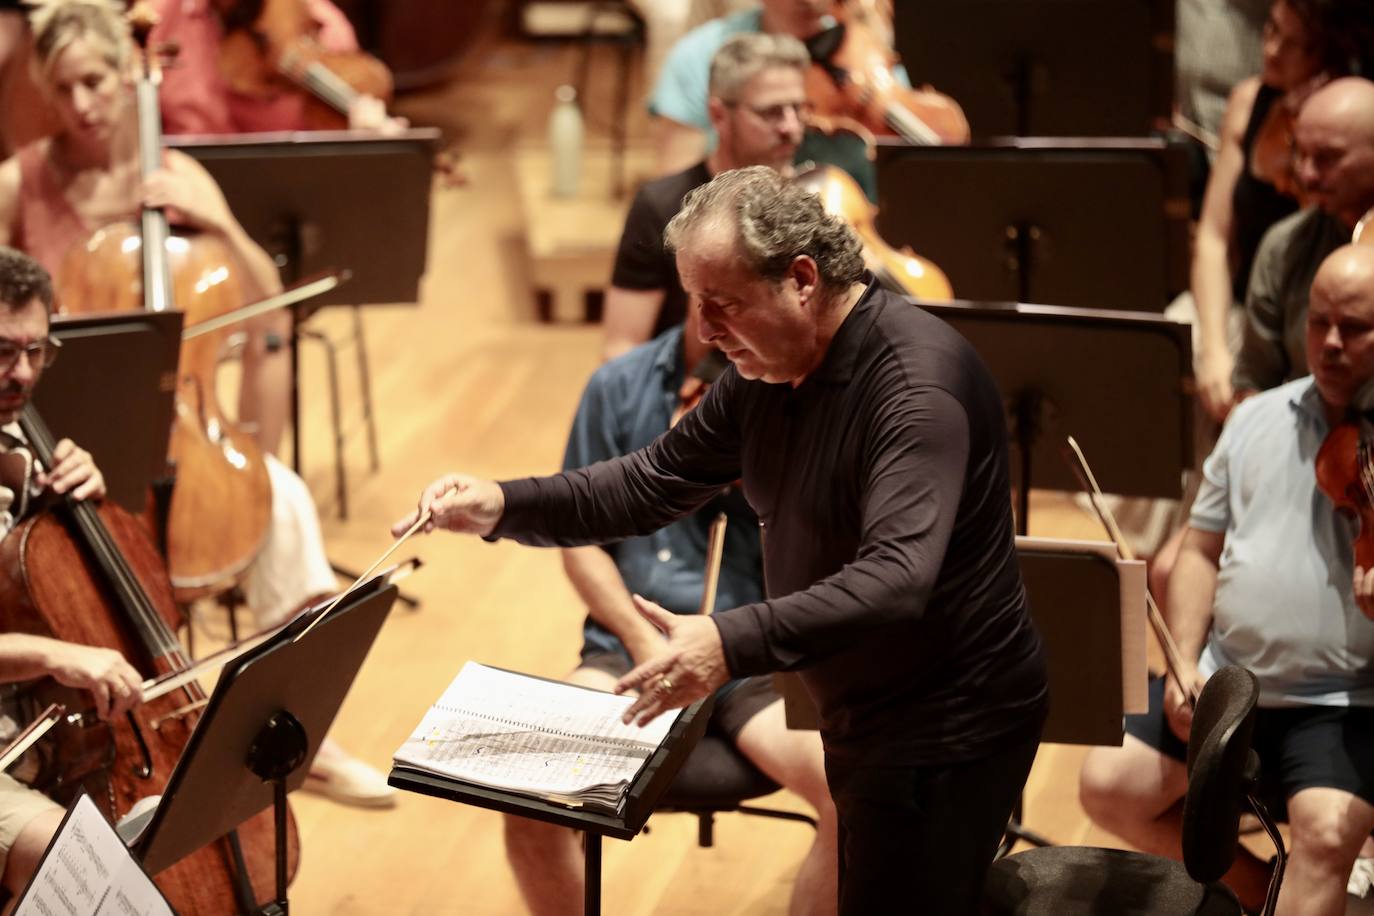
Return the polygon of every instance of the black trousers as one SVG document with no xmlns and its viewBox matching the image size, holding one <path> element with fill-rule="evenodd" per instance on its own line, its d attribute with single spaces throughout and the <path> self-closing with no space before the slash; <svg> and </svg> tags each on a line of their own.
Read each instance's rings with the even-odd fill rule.
<svg viewBox="0 0 1374 916">
<path fill-rule="evenodd" d="M 851 766 L 827 758 L 827 779 L 839 816 L 841 868 L 839 912 L 844 916 L 908 913 L 936 916 L 972 916 L 979 913 L 986 874 L 1029 773 L 1038 747 L 1038 738 L 989 757 L 939 766 Z"/>
</svg>

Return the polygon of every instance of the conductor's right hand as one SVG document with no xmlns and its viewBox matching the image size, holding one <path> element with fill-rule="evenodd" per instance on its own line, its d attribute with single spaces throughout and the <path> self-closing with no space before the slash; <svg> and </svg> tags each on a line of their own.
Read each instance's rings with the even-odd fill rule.
<svg viewBox="0 0 1374 916">
<path fill-rule="evenodd" d="M 486 536 L 492 532 L 504 513 L 504 493 L 496 482 L 459 474 L 450 474 L 438 479 L 423 491 L 416 509 L 392 526 L 392 537 L 399 537 L 409 530 L 427 511 L 432 515 L 422 529 L 426 534 L 438 528 Z"/>
</svg>

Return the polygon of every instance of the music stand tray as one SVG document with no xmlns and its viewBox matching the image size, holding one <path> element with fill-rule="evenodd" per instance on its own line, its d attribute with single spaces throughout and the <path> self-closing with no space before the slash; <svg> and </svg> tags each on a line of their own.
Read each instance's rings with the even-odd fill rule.
<svg viewBox="0 0 1374 916">
<path fill-rule="evenodd" d="M 388 784 L 401 789 L 568 827 L 583 832 L 585 839 L 584 914 L 600 913 L 601 895 L 601 840 L 603 835 L 629 841 L 640 832 L 663 794 L 704 732 L 714 705 L 713 697 L 689 705 L 681 712 L 661 744 L 630 785 L 622 811 L 617 814 L 579 810 L 518 793 L 473 784 L 403 766 L 394 766 L 388 778 Z"/>
<path fill-rule="evenodd" d="M 57 438 L 69 438 L 91 453 L 105 478 L 109 498 L 136 514 L 146 508 L 149 486 L 168 475 L 167 456 L 171 428 L 183 315 L 180 311 L 157 313 L 142 311 L 101 315 L 53 316 L 49 333 L 63 343 L 60 354 L 34 391 L 33 404 Z M 120 393 L 120 409 L 114 411 L 100 393 L 108 391 L 116 384 Z"/>
<path fill-rule="evenodd" d="M 135 848 L 147 871 L 153 875 L 222 836 L 270 805 L 278 806 L 278 908 L 285 913 L 285 794 L 303 784 L 312 761 L 391 607 L 398 591 L 380 576 L 359 588 L 303 639 L 294 641 L 314 615 L 303 615 L 268 640 L 225 665 L 207 706 L 168 782 L 156 811 Z M 270 776 L 258 774 L 275 767 Z"/>
</svg>

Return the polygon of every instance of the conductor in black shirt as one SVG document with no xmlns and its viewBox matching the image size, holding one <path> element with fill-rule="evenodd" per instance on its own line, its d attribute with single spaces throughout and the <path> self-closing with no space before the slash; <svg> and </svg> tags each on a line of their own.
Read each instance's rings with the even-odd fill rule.
<svg viewBox="0 0 1374 916">
<path fill-rule="evenodd" d="M 428 509 L 435 527 L 540 545 L 573 546 L 641 535 L 693 511 L 737 478 L 762 525 L 767 599 L 705 617 L 679 616 L 636 598 L 637 607 L 668 636 L 667 652 L 626 674 L 616 689 L 640 692 L 627 717 L 642 720 L 705 696 L 728 678 L 798 669 L 819 709 L 828 780 L 843 832 L 840 910 L 855 915 L 910 909 L 946 916 L 977 912 L 987 868 L 1033 761 L 1047 706 L 1047 678 L 1040 642 L 1031 624 L 1015 554 L 1003 405 L 994 383 L 971 346 L 943 322 L 878 287 L 864 271 L 858 239 L 812 197 L 764 166 L 726 172 L 690 194 L 666 231 L 685 288 L 700 311 L 700 337 L 723 351 L 733 364 L 677 426 L 639 452 L 555 476 L 500 482 L 448 474 L 424 490 L 417 510 L 395 528 L 398 534 Z"/>
</svg>

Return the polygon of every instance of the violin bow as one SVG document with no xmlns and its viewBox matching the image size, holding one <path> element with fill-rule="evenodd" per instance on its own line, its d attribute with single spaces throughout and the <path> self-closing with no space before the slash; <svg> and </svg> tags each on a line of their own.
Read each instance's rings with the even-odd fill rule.
<svg viewBox="0 0 1374 916">
<path fill-rule="evenodd" d="M 189 340 L 282 308 L 289 307 L 334 289 L 349 277 L 348 271 L 327 274 L 322 277 L 301 283 L 286 290 L 279 294 L 188 326 L 182 333 L 182 341 Z"/>
<path fill-rule="evenodd" d="M 41 715 L 27 726 L 0 752 L 0 772 L 4 772 L 20 758 L 26 751 L 63 718 L 67 709 L 62 704 L 54 703 L 48 706 Z"/>
<path fill-rule="evenodd" d="M 727 523 L 727 515 L 721 511 L 713 520 L 709 530 L 706 571 L 699 613 L 709 615 L 714 612 Z"/>
<path fill-rule="evenodd" d="M 370 578 L 373 572 L 378 568 L 403 544 L 412 536 L 426 525 L 432 518 L 432 510 L 425 510 L 408 530 L 401 535 L 365 570 L 345 589 L 337 594 L 334 599 L 292 640 L 296 642 L 303 638 L 324 619 L 350 594 Z"/>
<path fill-rule="evenodd" d="M 1119 557 L 1124 560 L 1136 560 L 1136 556 L 1123 534 L 1111 510 L 1105 503 L 1104 496 L 1081 448 L 1072 436 L 1067 436 L 1067 446 L 1074 460 L 1068 462 L 1088 496 L 1093 509 L 1116 546 Z M 1194 684 L 1184 682 L 1180 674 L 1183 669 L 1182 656 L 1161 612 L 1148 588 L 1148 583 L 1145 594 L 1148 618 L 1165 655 L 1166 666 L 1184 690 L 1191 705 L 1195 707 L 1200 693 Z"/>
</svg>

